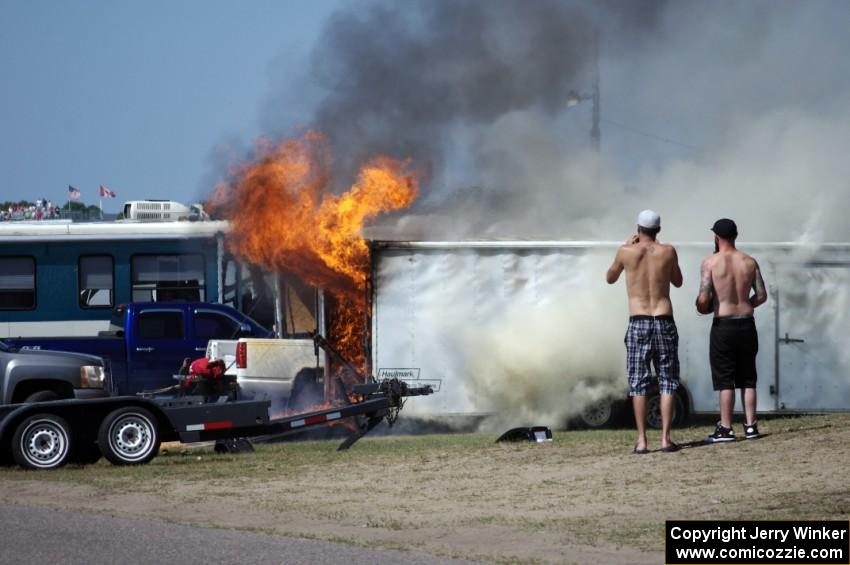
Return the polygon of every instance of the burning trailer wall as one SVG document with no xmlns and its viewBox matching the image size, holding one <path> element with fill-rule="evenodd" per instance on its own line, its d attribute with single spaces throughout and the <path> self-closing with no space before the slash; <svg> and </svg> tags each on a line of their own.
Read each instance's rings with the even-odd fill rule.
<svg viewBox="0 0 850 565">
<path fill-rule="evenodd" d="M 361 370 L 365 365 L 366 286 L 370 263 L 368 246 L 359 233 L 365 223 L 379 214 L 408 207 L 418 195 L 418 175 L 409 168 L 409 163 L 378 155 L 363 163 L 349 190 L 341 194 L 334 193 L 331 187 L 346 180 L 332 178 L 330 150 L 323 135 L 313 130 L 299 137 L 276 142 L 260 139 L 251 160 L 236 165 L 230 170 L 228 179 L 217 186 L 212 198 L 212 207 L 215 213 L 227 218 L 231 226 L 227 242 L 229 250 L 241 261 L 274 273 L 282 273 L 310 287 L 324 290 L 327 307 L 327 337 L 333 347 Z M 282 319 L 283 306 L 279 304 L 274 308 Z M 351 379 L 349 372 L 342 371 L 341 377 Z M 275 296 L 279 302 L 284 293 L 278 291 Z M 317 318 L 315 328 L 322 325 Z"/>
<path fill-rule="evenodd" d="M 424 416 L 494 414 L 516 424 L 532 422 L 558 427 L 593 401 L 626 397 L 623 339 L 627 323 L 627 306 L 622 288 L 606 285 L 603 276 L 619 244 L 611 242 L 488 242 L 373 242 L 372 362 L 375 369 L 415 369 L 410 376 L 434 384 L 438 394 L 413 401 L 408 413 Z M 769 304 L 755 313 L 760 339 L 757 392 L 761 412 L 850 410 L 850 357 L 844 340 L 850 331 L 850 244 L 833 244 L 812 248 L 794 244 L 755 244 L 740 246 L 759 260 L 770 290 Z M 685 409 L 693 413 L 717 413 L 717 395 L 712 389 L 707 351 L 711 316 L 697 316 L 693 306 L 700 260 L 712 250 L 708 244 L 677 244 L 686 285 L 671 292 L 679 333 Z"/>
</svg>

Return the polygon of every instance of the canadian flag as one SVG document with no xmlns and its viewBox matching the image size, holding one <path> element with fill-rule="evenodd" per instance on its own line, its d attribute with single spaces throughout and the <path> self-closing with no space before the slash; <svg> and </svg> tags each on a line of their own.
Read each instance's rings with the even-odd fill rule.
<svg viewBox="0 0 850 565">
<path fill-rule="evenodd" d="M 115 192 L 112 191 L 106 188 L 102 185 L 100 185 L 99 189 L 99 193 L 100 197 L 104 197 L 105 196 L 111 198 L 115 198 L 116 196 Z"/>
</svg>

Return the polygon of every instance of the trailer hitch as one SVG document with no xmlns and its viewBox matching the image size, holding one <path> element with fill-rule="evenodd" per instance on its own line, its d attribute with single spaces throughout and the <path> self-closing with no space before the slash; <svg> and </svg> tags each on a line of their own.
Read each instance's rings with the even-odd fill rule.
<svg viewBox="0 0 850 565">
<path fill-rule="evenodd" d="M 387 399 L 387 408 L 377 413 L 362 415 L 355 418 L 357 428 L 353 434 L 347 438 L 337 447 L 337 451 L 346 450 L 377 426 L 382 420 L 386 419 L 389 426 L 393 425 L 397 419 L 400 411 L 403 407 L 407 397 L 428 395 L 434 393 L 430 384 L 419 387 L 412 387 L 406 382 L 396 379 L 389 379 L 381 381 L 355 385 L 352 391 L 365 399 L 382 398 Z"/>
</svg>

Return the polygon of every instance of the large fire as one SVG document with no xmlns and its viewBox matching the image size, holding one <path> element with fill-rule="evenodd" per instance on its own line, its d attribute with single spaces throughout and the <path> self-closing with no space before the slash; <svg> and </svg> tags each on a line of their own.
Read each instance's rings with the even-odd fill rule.
<svg viewBox="0 0 850 565">
<path fill-rule="evenodd" d="M 259 140 L 254 160 L 237 165 L 231 170 L 228 182 L 217 187 L 213 201 L 216 208 L 223 209 L 232 224 L 227 244 L 239 258 L 272 270 L 290 271 L 308 284 L 333 294 L 335 309 L 329 316 L 328 340 L 355 366 L 364 367 L 365 307 L 365 289 L 370 262 L 369 249 L 360 233 L 365 223 L 379 214 L 411 206 L 418 192 L 418 177 L 409 167 L 409 162 L 378 156 L 363 164 L 352 187 L 342 195 L 331 193 L 330 152 L 324 136 L 311 130 L 301 137 L 280 142 Z"/>
</svg>

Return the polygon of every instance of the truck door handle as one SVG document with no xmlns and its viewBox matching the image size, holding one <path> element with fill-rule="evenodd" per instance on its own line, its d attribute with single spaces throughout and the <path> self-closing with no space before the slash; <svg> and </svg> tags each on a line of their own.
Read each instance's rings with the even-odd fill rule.
<svg viewBox="0 0 850 565">
<path fill-rule="evenodd" d="M 155 350 L 153 347 L 137 347 L 134 349 L 138 352 L 151 352 Z"/>
<path fill-rule="evenodd" d="M 780 338 L 777 340 L 781 343 L 787 344 L 794 343 L 804 343 L 805 341 L 804 339 L 790 338 L 788 333 L 786 331 L 784 338 Z"/>
</svg>

